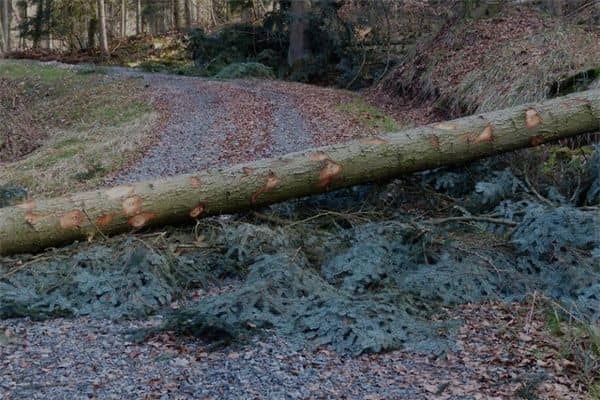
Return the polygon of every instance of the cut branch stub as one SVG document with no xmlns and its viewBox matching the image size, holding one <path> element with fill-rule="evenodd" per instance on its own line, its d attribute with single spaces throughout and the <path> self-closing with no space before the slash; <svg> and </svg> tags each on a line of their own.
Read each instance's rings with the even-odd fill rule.
<svg viewBox="0 0 600 400">
<path fill-rule="evenodd" d="M 269 174 L 266 179 L 265 184 L 254 193 L 251 198 L 251 201 L 253 204 L 257 202 L 259 196 L 264 193 L 268 192 L 274 189 L 278 186 L 280 181 L 274 173 L 270 171 Z"/>
<path fill-rule="evenodd" d="M 152 219 L 156 217 L 156 213 L 148 212 L 143 212 L 134 216 L 129 219 L 129 225 L 130 225 L 134 228 L 139 229 L 144 227 L 149 224 L 149 223 Z"/>
<path fill-rule="evenodd" d="M 447 165 L 454 165 L 513 150 L 572 136 L 594 132 L 600 130 L 600 90 L 593 90 L 540 103 L 516 107 L 383 135 L 379 137 L 360 140 L 293 153 L 274 159 L 265 159 L 226 168 L 89 192 L 77 193 L 58 198 L 31 200 L 15 207 L 0 208 L 0 254 L 38 251 L 94 236 L 98 229 L 104 236 L 172 223 L 180 223 L 219 213 L 230 213 L 335 189 L 378 180 L 386 180 L 405 174 Z"/>
<path fill-rule="evenodd" d="M 341 165 L 328 159 L 324 161 L 324 165 L 320 171 L 319 176 L 319 182 L 318 186 L 322 188 L 326 188 L 330 186 L 334 179 L 335 179 L 341 174 L 343 169 Z"/>
<path fill-rule="evenodd" d="M 493 128 L 492 126 L 488 124 L 480 134 L 475 138 L 474 143 L 478 144 L 481 143 L 489 142 L 493 141 Z"/>
<path fill-rule="evenodd" d="M 140 212 L 142 208 L 143 203 L 143 199 L 139 196 L 132 196 L 124 200 L 122 204 L 123 213 L 127 216 L 131 216 L 136 214 Z"/>
<path fill-rule="evenodd" d="M 60 226 L 64 229 L 76 229 L 81 227 L 85 221 L 86 217 L 84 213 L 80 210 L 75 210 L 65 213 L 60 219 Z"/>
<path fill-rule="evenodd" d="M 531 108 L 526 111 L 525 116 L 525 121 L 527 129 L 533 129 L 540 125 L 542 123 L 542 119 L 538 113 L 535 109 Z"/>
</svg>

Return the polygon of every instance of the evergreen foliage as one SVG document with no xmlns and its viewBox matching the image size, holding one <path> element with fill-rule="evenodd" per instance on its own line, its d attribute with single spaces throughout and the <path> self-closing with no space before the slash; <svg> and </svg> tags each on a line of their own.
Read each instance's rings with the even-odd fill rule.
<svg viewBox="0 0 600 400">
<path fill-rule="evenodd" d="M 264 212 L 278 220 L 296 220 L 292 223 L 256 224 L 242 217 L 225 220 L 211 219 L 198 227 L 204 245 L 183 254 L 175 250 L 181 236 L 174 235 L 169 243 L 151 245 L 138 239 L 113 238 L 109 243 L 74 247 L 12 269 L 0 264 L 0 317 L 5 318 L 23 316 L 46 318 L 61 315 L 88 315 L 111 318 L 136 318 L 154 312 L 167 312 L 164 329 L 224 342 L 242 340 L 265 329 L 273 329 L 301 347 L 329 346 L 340 352 L 355 354 L 403 348 L 437 353 L 451 346 L 454 323 L 444 319 L 444 308 L 480 301 L 519 301 L 534 291 L 553 299 L 579 318 L 598 323 L 600 316 L 597 300 L 600 296 L 600 219 L 597 209 L 565 200 L 576 197 L 561 194 L 566 203 L 554 208 L 534 195 L 517 176 L 521 175 L 501 157 L 462 168 L 444 169 L 415 175 L 383 186 L 361 186 L 272 206 Z M 469 209 L 516 223 L 515 227 L 481 221 L 435 223 L 406 205 L 422 203 L 425 210 L 446 209 L 449 195 L 463 215 Z M 233 289 L 200 299 L 177 311 L 165 311 L 170 303 L 181 296 L 181 287 L 203 285 L 226 278 L 238 282 Z M 596 183 L 600 170 L 590 167 L 597 161 L 598 149 L 580 171 L 588 171 L 587 179 Z M 408 195 L 434 190 L 426 200 Z M 578 197 L 585 199 L 595 190 L 593 184 Z M 444 212 L 441 217 L 456 216 L 456 211 Z M 543 193 L 551 192 L 549 186 L 538 188 Z M 157 330 L 140 332 L 145 336 Z"/>
</svg>

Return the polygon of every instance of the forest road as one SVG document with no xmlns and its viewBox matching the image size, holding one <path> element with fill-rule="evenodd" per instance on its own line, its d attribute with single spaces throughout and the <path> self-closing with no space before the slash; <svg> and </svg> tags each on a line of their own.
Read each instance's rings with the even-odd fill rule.
<svg viewBox="0 0 600 400">
<path fill-rule="evenodd" d="M 198 171 L 210 168 L 281 155 L 328 143 L 339 142 L 345 135 L 334 132 L 330 135 L 306 121 L 311 118 L 311 110 L 303 109 L 301 95 L 294 86 L 303 86 L 303 91 L 310 90 L 312 99 L 318 98 L 323 90 L 328 95 L 323 100 L 332 103 L 319 106 L 321 110 L 331 110 L 330 120 L 345 118 L 336 108 L 337 101 L 352 101 L 354 95 L 342 92 L 333 96 L 332 89 L 318 88 L 293 83 L 259 80 L 244 80 L 220 81 L 201 78 L 142 72 L 128 68 L 112 67 L 107 70 L 110 77 L 133 79 L 142 79 L 152 102 L 161 104 L 166 117 L 157 136 L 157 141 L 147 150 L 143 156 L 107 180 L 107 184 L 121 184 Z"/>
</svg>

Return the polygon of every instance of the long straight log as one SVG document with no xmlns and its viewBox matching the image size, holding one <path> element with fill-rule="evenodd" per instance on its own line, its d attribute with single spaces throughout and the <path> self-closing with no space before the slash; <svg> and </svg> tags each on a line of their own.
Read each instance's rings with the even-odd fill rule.
<svg viewBox="0 0 600 400">
<path fill-rule="evenodd" d="M 600 90 L 594 90 L 546 101 L 425 126 L 371 138 L 289 154 L 285 156 L 170 178 L 80 193 L 44 200 L 31 200 L 17 206 L 0 209 L 0 254 L 35 252 L 97 235 L 108 235 L 150 227 L 195 220 L 204 216 L 234 212 L 325 191 L 372 181 L 383 180 L 404 174 L 449 165 L 455 165 L 481 158 L 558 139 L 600 130 Z"/>
</svg>

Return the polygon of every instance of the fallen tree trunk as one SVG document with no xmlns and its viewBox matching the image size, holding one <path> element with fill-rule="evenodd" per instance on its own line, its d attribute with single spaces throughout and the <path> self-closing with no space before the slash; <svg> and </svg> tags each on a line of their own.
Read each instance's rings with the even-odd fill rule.
<svg viewBox="0 0 600 400">
<path fill-rule="evenodd" d="M 531 104 L 430 125 L 356 141 L 289 154 L 278 158 L 260 160 L 250 163 L 158 180 L 81 193 L 45 200 L 32 200 L 16 206 L 0 209 L 0 254 L 33 252 L 101 234 L 108 235 L 149 227 L 194 220 L 204 216 L 234 212 L 311 194 L 372 181 L 388 179 L 402 174 L 465 162 L 558 139 L 600 130 L 600 90 L 583 92 L 537 104 Z"/>
</svg>

